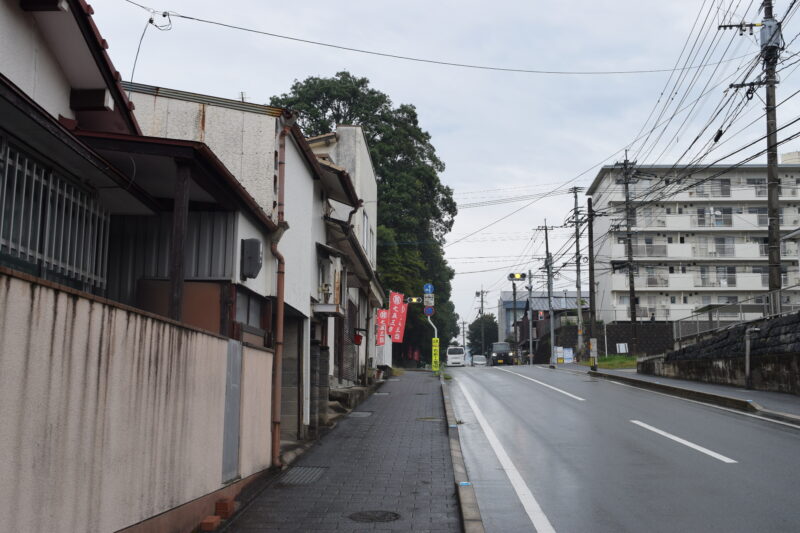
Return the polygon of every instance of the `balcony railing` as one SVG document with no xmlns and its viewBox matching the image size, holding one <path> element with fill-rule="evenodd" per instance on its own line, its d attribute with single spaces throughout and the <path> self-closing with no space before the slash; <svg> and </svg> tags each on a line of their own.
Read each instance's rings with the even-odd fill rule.
<svg viewBox="0 0 800 533">
<path fill-rule="evenodd" d="M 735 257 L 735 244 L 718 244 L 714 247 L 700 246 L 693 247 L 693 255 L 699 257 Z"/>
<path fill-rule="evenodd" d="M 667 257 L 667 245 L 645 244 L 634 244 L 632 246 L 633 256 L 656 257 Z"/>
<path fill-rule="evenodd" d="M 703 276 L 695 277 L 694 281 L 695 283 L 695 287 L 736 287 L 737 280 L 735 275 L 728 275 L 726 276 Z"/>
<path fill-rule="evenodd" d="M 710 215 L 692 215 L 691 222 L 692 227 L 731 227 L 733 224 L 732 215 L 727 215 L 715 216 L 708 214 Z"/>
</svg>

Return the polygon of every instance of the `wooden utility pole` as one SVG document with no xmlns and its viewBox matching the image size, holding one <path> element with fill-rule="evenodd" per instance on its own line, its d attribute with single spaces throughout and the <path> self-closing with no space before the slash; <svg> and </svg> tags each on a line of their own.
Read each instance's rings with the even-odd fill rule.
<svg viewBox="0 0 800 533">
<path fill-rule="evenodd" d="M 581 296 L 581 265 L 580 242 L 580 214 L 578 200 L 578 193 L 585 189 L 581 187 L 574 187 L 570 189 L 574 196 L 574 214 L 575 236 L 575 251 L 576 273 L 576 290 L 577 294 L 576 301 L 577 329 L 577 342 L 575 352 L 578 358 L 582 357 L 584 351 L 583 328 L 583 322 Z"/>
<path fill-rule="evenodd" d="M 552 258 L 549 251 L 549 246 L 548 229 L 546 219 L 545 220 L 544 230 L 545 234 L 546 254 L 546 261 L 547 279 L 549 321 L 551 354 L 550 355 L 550 368 L 555 368 L 555 334 L 553 310 L 552 298 L 553 286 L 552 263 Z"/>
<path fill-rule="evenodd" d="M 631 348 L 630 353 L 635 356 L 637 352 L 637 315 L 632 241 L 633 237 L 632 228 L 635 209 L 632 207 L 630 193 L 630 184 L 634 179 L 634 166 L 627 158 L 627 149 L 623 166 L 623 176 L 625 199 L 626 225 L 626 242 L 627 264 L 629 287 L 629 301 L 631 325 Z"/>
<path fill-rule="evenodd" d="M 466 323 L 463 319 L 461 322 L 462 328 L 462 332 L 461 330 L 462 336 L 462 348 L 463 346 L 466 351 L 466 343 L 465 339 L 466 331 Z"/>
<path fill-rule="evenodd" d="M 481 291 L 476 292 L 476 296 L 480 296 L 480 308 L 479 315 L 480 319 L 481 335 L 481 354 L 485 356 L 486 355 L 485 344 L 485 332 L 484 309 L 484 296 L 486 292 L 481 286 Z"/>
</svg>

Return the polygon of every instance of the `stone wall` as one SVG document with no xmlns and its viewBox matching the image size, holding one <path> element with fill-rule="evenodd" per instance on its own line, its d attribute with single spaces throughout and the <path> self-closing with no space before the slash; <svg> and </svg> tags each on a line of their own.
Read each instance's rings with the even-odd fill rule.
<svg viewBox="0 0 800 533">
<path fill-rule="evenodd" d="M 656 322 L 644 321 L 637 324 L 637 353 L 649 355 L 663 354 L 674 346 L 672 322 Z M 605 355 L 605 332 L 608 332 L 608 350 L 610 354 L 616 353 L 616 343 L 628 343 L 631 350 L 632 323 L 620 323 L 608 324 L 604 329 L 602 325 L 598 326 L 595 338 L 598 340 L 598 355 Z M 557 346 L 575 346 L 577 341 L 577 325 L 565 325 L 555 330 Z M 550 350 L 549 335 L 544 335 L 539 341 L 534 362 L 539 363 L 548 363 Z M 588 333 L 584 333 L 585 339 L 588 343 Z"/>
<path fill-rule="evenodd" d="M 664 357 L 647 359 L 639 362 L 637 366 L 640 373 L 721 384 L 745 386 L 745 329 L 751 327 L 759 328 L 758 332 L 751 332 L 751 372 L 753 389 L 800 394 L 800 312 L 780 317 L 768 319 L 734 327 L 706 340 L 666 353 Z"/>
</svg>

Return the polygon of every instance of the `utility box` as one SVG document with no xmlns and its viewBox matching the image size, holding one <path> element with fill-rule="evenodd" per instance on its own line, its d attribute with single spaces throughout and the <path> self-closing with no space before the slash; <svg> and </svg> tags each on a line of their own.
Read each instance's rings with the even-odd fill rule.
<svg viewBox="0 0 800 533">
<path fill-rule="evenodd" d="M 242 280 L 250 278 L 255 278 L 259 273 L 262 267 L 263 261 L 263 251 L 262 242 L 258 239 L 242 239 L 241 244 L 241 257 L 240 276 Z"/>
</svg>

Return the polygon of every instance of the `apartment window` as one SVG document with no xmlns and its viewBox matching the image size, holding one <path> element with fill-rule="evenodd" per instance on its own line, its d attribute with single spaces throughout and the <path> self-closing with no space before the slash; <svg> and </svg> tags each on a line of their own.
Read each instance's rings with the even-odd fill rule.
<svg viewBox="0 0 800 533">
<path fill-rule="evenodd" d="M 683 296 L 682 299 L 683 304 L 688 304 L 688 296 Z"/>
<path fill-rule="evenodd" d="M 686 266 L 681 266 L 681 273 L 685 274 L 686 272 Z"/>
<path fill-rule="evenodd" d="M 706 305 L 710 305 L 711 303 L 711 296 L 709 296 L 705 295 L 701 297 L 702 304 L 705 306 Z"/>
<path fill-rule="evenodd" d="M 682 244 L 686 243 L 685 242 L 685 238 L 682 236 L 679 237 L 679 242 Z"/>
<path fill-rule="evenodd" d="M 678 214 L 683 214 L 683 209 L 684 208 L 680 207 L 678 209 Z"/>
<path fill-rule="evenodd" d="M 672 212 L 671 208 L 667 207 L 665 211 L 666 214 L 669 215 L 672 213 Z"/>
<path fill-rule="evenodd" d="M 667 242 L 668 244 L 672 244 L 673 242 L 673 237 L 669 236 L 671 237 L 667 237 Z"/>
<path fill-rule="evenodd" d="M 367 257 L 371 257 L 371 242 L 369 224 L 369 219 L 366 211 L 363 211 L 362 241 Z"/>
<path fill-rule="evenodd" d="M 676 304 L 676 297 L 674 296 L 670 296 L 670 303 L 672 304 Z"/>
<path fill-rule="evenodd" d="M 674 273 L 675 271 L 675 270 L 674 266 L 669 266 L 669 269 L 668 270 L 670 274 Z"/>
</svg>

